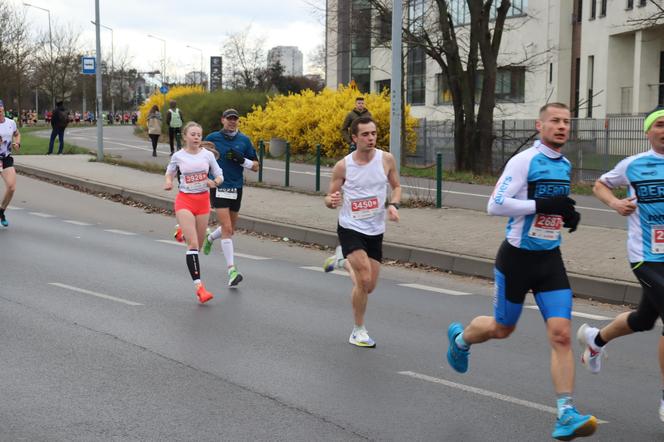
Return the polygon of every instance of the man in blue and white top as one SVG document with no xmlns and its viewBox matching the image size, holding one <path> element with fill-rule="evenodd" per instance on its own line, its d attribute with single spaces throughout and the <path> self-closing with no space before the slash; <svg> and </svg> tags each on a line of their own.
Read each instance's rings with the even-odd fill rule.
<svg viewBox="0 0 664 442">
<path fill-rule="evenodd" d="M 574 232 L 581 218 L 574 208 L 575 201 L 568 197 L 570 188 L 571 164 L 560 151 L 568 139 L 570 127 L 570 110 L 563 103 L 549 103 L 541 108 L 536 125 L 540 138 L 533 146 L 512 158 L 507 164 L 488 203 L 488 214 L 510 217 L 506 228 L 506 237 L 497 254 L 494 271 L 495 277 L 494 316 L 478 316 L 464 329 L 460 323 L 451 323 L 448 329 L 449 345 L 447 355 L 448 362 L 459 373 L 467 372 L 470 346 L 492 339 L 505 339 L 515 330 L 527 292 L 532 290 L 546 325 L 548 337 L 552 348 L 551 371 L 557 398 L 558 416 L 552 437 L 565 440 L 594 433 L 597 424 L 594 416 L 580 414 L 574 406 L 572 394 L 574 385 L 574 360 L 571 343 L 571 321 L 572 293 L 560 252 L 561 230 L 564 226 Z"/>
<path fill-rule="evenodd" d="M 664 107 L 649 113 L 644 122 L 644 130 L 651 147 L 648 151 L 625 158 L 612 170 L 601 176 L 596 182 L 593 191 L 598 198 L 621 215 L 627 217 L 628 227 L 627 252 L 632 270 L 642 287 L 642 297 L 636 310 L 620 314 L 609 324 L 600 330 L 584 324 L 579 328 L 577 336 L 584 349 L 582 363 L 593 373 L 599 373 L 605 344 L 618 337 L 633 333 L 652 329 L 658 317 L 664 319 Z M 626 198 L 621 199 L 614 196 L 613 189 L 627 185 L 628 192 Z M 664 421 L 664 391 L 660 405 L 660 418 Z M 664 364 L 664 346 L 660 344 L 660 365 Z M 661 366 L 663 382 L 664 384 L 664 366 Z"/>
</svg>

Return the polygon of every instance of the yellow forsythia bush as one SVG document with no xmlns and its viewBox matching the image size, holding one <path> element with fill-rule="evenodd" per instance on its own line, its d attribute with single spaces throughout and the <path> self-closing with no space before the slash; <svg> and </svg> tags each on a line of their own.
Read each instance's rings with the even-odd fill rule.
<svg viewBox="0 0 664 442">
<path fill-rule="evenodd" d="M 152 106 L 156 104 L 159 108 L 162 114 L 167 110 L 170 100 L 187 95 L 198 94 L 204 94 L 205 92 L 204 88 L 199 85 L 194 85 L 190 86 L 175 86 L 169 89 L 167 93 L 163 94 L 156 90 L 139 108 L 140 115 L 138 121 L 138 126 L 145 127 L 147 123 L 147 117 Z M 162 115 L 162 121 L 165 121 L 165 115 Z"/>
<path fill-rule="evenodd" d="M 378 146 L 386 150 L 389 148 L 390 97 L 387 91 L 380 93 L 361 93 L 354 87 L 340 86 L 338 90 L 325 89 L 318 94 L 308 89 L 298 94 L 280 95 L 269 98 L 265 107 L 254 106 L 253 111 L 241 119 L 240 129 L 256 143 L 260 140 L 267 142 L 272 138 L 281 138 L 290 142 L 292 153 L 305 153 L 314 154 L 317 143 L 322 145 L 322 156 L 334 158 L 344 155 L 348 152 L 348 146 L 344 143 L 340 130 L 345 117 L 355 107 L 355 99 L 359 96 L 363 96 L 367 107 L 377 124 L 378 136 Z M 410 108 L 406 105 L 406 150 L 412 153 L 415 149 L 416 135 L 414 130 L 418 121 L 409 115 Z"/>
</svg>

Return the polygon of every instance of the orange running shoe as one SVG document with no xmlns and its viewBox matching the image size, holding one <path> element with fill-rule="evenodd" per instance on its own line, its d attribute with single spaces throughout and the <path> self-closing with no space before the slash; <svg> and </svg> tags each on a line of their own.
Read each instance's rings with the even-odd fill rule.
<svg viewBox="0 0 664 442">
<path fill-rule="evenodd" d="M 203 304 L 207 302 L 212 299 L 213 299 L 214 296 L 208 291 L 206 289 L 203 284 L 200 284 L 198 288 L 197 289 L 196 294 L 198 298 L 200 303 Z"/>
<path fill-rule="evenodd" d="M 182 230 L 178 223 L 177 225 L 176 223 L 175 230 L 173 236 L 176 241 L 181 243 L 184 242 L 184 238 Z"/>
</svg>

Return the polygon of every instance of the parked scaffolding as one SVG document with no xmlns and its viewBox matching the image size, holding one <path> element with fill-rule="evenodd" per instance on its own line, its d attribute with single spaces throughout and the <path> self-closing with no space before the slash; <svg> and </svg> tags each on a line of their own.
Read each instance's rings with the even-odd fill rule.
<svg viewBox="0 0 664 442">
<path fill-rule="evenodd" d="M 593 181 L 603 173 L 610 169 L 622 159 L 633 154 L 643 152 L 650 148 L 643 132 L 644 115 L 613 115 L 603 119 L 576 118 L 572 120 L 570 139 L 563 149 L 566 157 L 573 163 L 574 181 Z M 418 139 L 416 152 L 408 157 L 408 164 L 427 166 L 435 164 L 437 152 L 442 154 L 444 170 L 450 171 L 455 169 L 455 162 L 453 121 L 430 121 L 422 119 L 418 128 Z M 516 152 L 527 148 L 537 136 L 534 119 L 521 120 L 498 120 L 494 122 L 494 130 L 495 138 L 492 152 L 493 172 L 499 174 L 507 160 Z"/>
</svg>

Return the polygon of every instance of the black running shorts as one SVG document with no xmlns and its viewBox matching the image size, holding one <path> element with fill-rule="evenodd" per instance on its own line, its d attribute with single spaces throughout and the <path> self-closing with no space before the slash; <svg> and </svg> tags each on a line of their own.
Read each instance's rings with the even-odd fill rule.
<svg viewBox="0 0 664 442">
<path fill-rule="evenodd" d="M 343 256 L 346 257 L 355 250 L 363 250 L 367 253 L 368 257 L 378 262 L 382 262 L 382 250 L 383 234 L 373 236 L 364 234 L 351 229 L 347 229 L 339 225 L 338 224 L 337 230 L 340 246 L 341 244 Z"/>
<path fill-rule="evenodd" d="M 12 156 L 10 155 L 2 157 L 2 169 L 4 169 L 9 168 L 14 166 L 14 160 Z"/>
<path fill-rule="evenodd" d="M 242 196 L 242 188 L 238 188 L 226 189 L 218 188 L 210 190 L 210 203 L 212 208 L 228 208 L 235 213 L 240 211 Z"/>
</svg>

